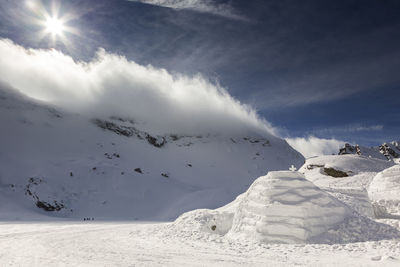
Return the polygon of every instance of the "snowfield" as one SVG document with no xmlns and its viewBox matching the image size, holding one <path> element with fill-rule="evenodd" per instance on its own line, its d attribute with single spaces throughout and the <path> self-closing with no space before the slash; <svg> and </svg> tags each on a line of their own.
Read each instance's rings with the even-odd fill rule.
<svg viewBox="0 0 400 267">
<path fill-rule="evenodd" d="M 248 191 L 238 196 L 236 200 L 216 210 L 200 209 L 182 214 L 176 221 L 168 223 L 69 221 L 37 222 L 7 222 L 0 224 L 0 264 L 7 266 L 187 266 L 369 266 L 400 266 L 400 220 L 393 218 L 378 219 L 373 212 L 369 218 L 352 208 L 357 207 L 362 197 L 354 192 L 365 193 L 364 183 L 353 182 L 354 176 L 372 180 L 376 176 L 368 172 L 360 172 L 352 177 L 335 178 L 330 176 L 324 178 L 342 182 L 329 183 L 320 178 L 326 185 L 333 184 L 333 187 L 318 187 L 306 179 L 307 175 L 316 176 L 314 169 L 304 173 L 286 171 L 272 172 L 259 178 L 249 187 Z M 338 156 L 325 158 L 325 164 L 334 158 Z"/>
<path fill-rule="evenodd" d="M 54 222 L 56 223 L 8 223 L 0 225 L 0 261 L 2 266 L 400 266 L 400 243 L 396 240 L 390 240 L 356 243 L 327 245 L 305 244 L 288 245 L 284 244 L 268 244 L 230 240 L 216 235 L 205 237 L 196 232 L 176 234 L 171 224 L 98 223 Z"/>
</svg>

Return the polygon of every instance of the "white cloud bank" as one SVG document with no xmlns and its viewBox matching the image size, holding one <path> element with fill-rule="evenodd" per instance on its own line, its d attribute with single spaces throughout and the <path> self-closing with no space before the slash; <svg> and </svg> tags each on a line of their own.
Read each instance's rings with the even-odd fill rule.
<svg viewBox="0 0 400 267">
<path fill-rule="evenodd" d="M 334 139 L 327 139 L 319 138 L 312 136 L 305 138 L 286 138 L 286 141 L 295 149 L 301 153 L 304 157 L 308 158 L 314 156 L 325 155 L 338 154 L 339 148 L 343 147 L 346 142 Z"/>
<path fill-rule="evenodd" d="M 90 62 L 76 62 L 70 57 L 58 51 L 29 49 L 16 45 L 11 40 L 0 39 L 0 79 L 27 95 L 34 98 L 50 102 L 71 111 L 78 111 L 91 116 L 108 116 L 113 115 L 131 118 L 140 122 L 145 122 L 148 130 L 160 133 L 225 133 L 232 134 L 253 131 L 264 134 L 273 133 L 274 129 L 269 123 L 259 117 L 251 107 L 244 105 L 229 95 L 225 89 L 216 84 L 211 83 L 200 76 L 190 77 L 169 73 L 163 69 L 158 69 L 151 66 L 142 66 L 123 57 L 100 50 L 95 58 Z"/>
<path fill-rule="evenodd" d="M 130 1 L 137 2 L 159 6 L 171 8 L 176 9 L 186 9 L 193 10 L 198 12 L 209 13 L 233 19 L 244 19 L 236 13 L 233 9 L 229 4 L 223 3 L 217 3 L 216 1 L 208 0 L 128 0 Z"/>
</svg>

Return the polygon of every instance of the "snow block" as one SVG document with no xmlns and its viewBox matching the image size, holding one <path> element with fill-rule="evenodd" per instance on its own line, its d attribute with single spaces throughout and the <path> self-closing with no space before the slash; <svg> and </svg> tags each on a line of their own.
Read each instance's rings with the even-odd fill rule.
<svg viewBox="0 0 400 267">
<path fill-rule="evenodd" d="M 345 205 L 317 187 L 311 182 L 305 179 L 304 175 L 298 172 L 279 171 L 281 172 L 269 172 L 268 175 L 258 178 L 247 191 L 239 203 L 233 220 L 232 227 L 228 235 L 232 237 L 243 237 L 267 243 L 305 243 L 317 236 L 334 228 L 352 214 L 351 210 Z"/>
<path fill-rule="evenodd" d="M 371 182 L 368 188 L 368 195 L 373 203 L 375 210 L 376 215 L 379 217 L 384 217 L 385 213 L 392 214 L 400 215 L 400 165 L 396 165 L 392 167 L 384 170 L 376 175 Z"/>
</svg>

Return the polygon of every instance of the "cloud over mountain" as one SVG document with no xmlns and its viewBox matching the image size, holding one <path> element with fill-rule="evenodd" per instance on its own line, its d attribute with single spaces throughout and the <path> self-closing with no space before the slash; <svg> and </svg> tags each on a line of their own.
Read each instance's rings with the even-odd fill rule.
<svg viewBox="0 0 400 267">
<path fill-rule="evenodd" d="M 71 111 L 77 111 L 94 116 L 108 116 L 113 115 L 129 117 L 139 122 L 143 122 L 150 131 L 162 132 L 199 133 L 233 133 L 253 131 L 261 133 L 274 132 L 274 128 L 267 122 L 259 117 L 255 110 L 233 98 L 227 91 L 216 83 L 212 83 L 200 75 L 191 77 L 170 73 L 164 69 L 158 69 L 151 66 L 143 66 L 118 55 L 108 53 L 102 49 L 98 51 L 97 55 L 91 62 L 76 62 L 69 56 L 55 50 L 45 50 L 27 49 L 3 38 L 0 42 L 0 76 L 3 81 L 27 95 L 31 97 L 52 103 Z"/>
<path fill-rule="evenodd" d="M 313 136 L 308 137 L 304 138 L 299 137 L 295 138 L 286 138 L 286 141 L 294 148 L 301 153 L 304 157 L 308 158 L 314 156 L 337 154 L 339 150 L 346 142 L 334 139 L 328 139 L 320 138 Z"/>
</svg>

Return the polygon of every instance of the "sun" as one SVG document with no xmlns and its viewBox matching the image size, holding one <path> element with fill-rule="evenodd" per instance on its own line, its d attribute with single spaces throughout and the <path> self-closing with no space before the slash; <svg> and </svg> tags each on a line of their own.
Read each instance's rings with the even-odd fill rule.
<svg viewBox="0 0 400 267">
<path fill-rule="evenodd" d="M 64 30 L 64 26 L 62 21 L 59 19 L 50 17 L 46 20 L 45 24 L 46 30 L 47 32 L 52 34 L 53 36 L 60 35 L 62 34 Z"/>
<path fill-rule="evenodd" d="M 32 24 L 34 24 L 38 30 L 36 33 L 39 40 L 48 40 L 49 46 L 56 47 L 61 45 L 72 48 L 73 45 L 70 39 L 72 35 L 77 36 L 82 36 L 79 30 L 71 25 L 71 21 L 78 19 L 79 15 L 69 12 L 68 9 L 63 9 L 61 5 L 62 2 L 58 0 L 25 0 L 27 16 L 27 20 L 31 20 Z"/>
</svg>

